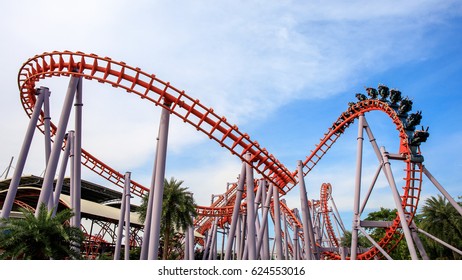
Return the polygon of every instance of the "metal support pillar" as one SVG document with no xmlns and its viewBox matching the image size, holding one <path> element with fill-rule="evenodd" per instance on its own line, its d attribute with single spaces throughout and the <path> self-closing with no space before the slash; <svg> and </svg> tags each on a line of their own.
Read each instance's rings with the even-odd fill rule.
<svg viewBox="0 0 462 280">
<path fill-rule="evenodd" d="M 268 188 L 267 190 L 267 184 L 266 180 L 262 180 L 263 187 L 262 197 L 262 201 L 265 201 L 265 204 L 263 206 L 262 217 L 263 215 L 262 219 L 267 219 L 264 223 L 263 245 L 262 249 L 263 253 L 262 259 L 268 260 L 270 259 L 269 238 L 268 213 L 269 215 L 272 194 L 273 188 Z M 270 200 L 266 203 L 267 198 L 268 199 Z M 265 208 L 268 211 L 264 212 Z"/>
<path fill-rule="evenodd" d="M 63 155 L 63 160 L 62 160 L 57 180 L 53 197 L 53 216 L 55 216 L 59 205 L 59 200 L 61 193 L 65 175 L 66 170 L 69 159 L 70 153 L 70 149 L 71 145 L 69 137 L 69 133 L 65 136 L 66 142 L 65 147 Z"/>
<path fill-rule="evenodd" d="M 293 260 L 300 260 L 299 248 L 299 244 L 298 240 L 299 236 L 298 231 L 299 233 L 299 228 L 295 225 L 294 224 L 293 242 Z"/>
<path fill-rule="evenodd" d="M 73 180 L 74 176 L 74 171 L 75 171 L 74 167 L 75 163 L 74 158 L 75 149 L 74 148 L 75 138 L 75 134 L 73 130 L 70 130 L 68 134 L 68 138 L 70 145 L 70 150 L 69 159 L 68 159 L 70 163 L 70 178 L 69 183 L 70 199 L 71 209 L 74 209 L 75 205 L 75 184 L 74 186 L 75 181 Z M 75 219 L 75 215 L 71 217 L 70 222 L 71 226 L 75 227 L 76 226 Z"/>
<path fill-rule="evenodd" d="M 423 172 L 430 180 L 435 186 L 451 204 L 459 213 L 461 216 L 462 214 L 462 208 L 452 197 L 443 187 L 432 175 L 424 165 L 422 165 L 422 168 Z"/>
<path fill-rule="evenodd" d="M 297 172 L 299 183 L 301 204 L 302 220 L 304 239 L 304 249 L 306 256 L 306 260 L 311 260 L 314 254 L 314 259 L 318 259 L 318 255 L 316 252 L 316 246 L 313 227 L 308 202 L 307 194 L 304 180 L 303 171 L 303 164 L 300 159 L 297 163 L 298 172 Z M 310 248 L 313 247 L 313 250 Z"/>
<path fill-rule="evenodd" d="M 207 232 L 206 236 L 204 252 L 202 260 L 207 260 L 209 255 L 211 255 L 211 253 L 209 253 L 211 249 L 212 243 L 213 232 L 217 219 L 215 218 L 211 226 Z"/>
<path fill-rule="evenodd" d="M 417 230 L 420 234 L 421 233 L 437 242 L 446 247 L 452 250 L 460 255 L 462 255 L 462 250 L 460 250 L 453 246 L 434 236 L 419 228 L 417 228 Z"/>
<path fill-rule="evenodd" d="M 224 254 L 225 238 L 227 237 L 226 232 L 226 227 L 224 226 L 222 234 L 221 252 L 220 259 L 223 260 L 224 258 Z"/>
<path fill-rule="evenodd" d="M 208 250 L 208 244 L 210 237 L 209 239 L 210 230 L 212 229 L 209 229 L 205 231 L 203 243 L 204 243 L 202 258 L 202 260 L 206 260 L 206 258 Z"/>
<path fill-rule="evenodd" d="M 43 91 L 44 96 L 43 107 L 43 120 L 44 128 L 43 133 L 44 133 L 45 155 L 45 166 L 47 166 L 48 162 L 51 152 L 51 131 L 50 127 L 51 123 L 50 110 L 50 104 L 49 100 L 50 94 L 49 89 L 44 87 L 40 87 L 44 92 Z M 48 206 L 48 210 L 51 211 L 54 204 L 53 197 L 51 194 L 49 199 Z"/>
<path fill-rule="evenodd" d="M 259 212 L 260 205 L 263 205 L 263 197 L 264 197 L 262 193 L 263 187 L 261 183 L 261 180 L 257 181 L 258 186 L 254 201 L 254 207 L 255 211 L 254 215 L 255 219 L 255 244 L 257 244 L 258 244 L 258 235 L 259 232 L 261 227 L 259 215 L 260 210 Z M 258 245 L 256 247 L 256 259 L 260 259 L 262 255 L 262 252 L 261 247 L 259 251 L 258 246 Z M 254 187 L 255 189 L 255 184 Z"/>
<path fill-rule="evenodd" d="M 9 218 L 13 205 L 16 195 L 17 191 L 28 154 L 37 123 L 41 110 L 42 105 L 44 100 L 44 95 L 41 89 L 38 89 L 36 93 L 37 94 L 36 101 L 26 132 L 13 175 L 12 179 L 11 179 L 7 194 L 0 214 L 0 218 Z"/>
<path fill-rule="evenodd" d="M 240 214 L 237 219 L 238 219 L 236 232 L 235 237 L 235 252 L 236 256 L 235 259 L 240 260 L 241 260 L 242 252 L 241 247 L 242 239 L 241 234 L 242 236 L 242 218 Z M 227 255 L 229 251 L 227 249 L 226 253 Z M 226 257 L 225 255 L 225 260 L 229 260 Z"/>
<path fill-rule="evenodd" d="M 140 260 L 147 260 L 148 256 L 151 226 L 152 212 L 154 198 L 155 182 L 156 173 L 157 159 L 158 149 L 159 145 L 158 142 L 159 138 L 156 138 L 156 152 L 153 167 L 151 183 L 150 190 L 148 194 L 148 199 L 146 215 L 144 223 L 144 228 L 142 245 L 141 247 Z"/>
<path fill-rule="evenodd" d="M 74 183 L 74 207 L 73 209 L 75 222 L 75 226 L 80 228 L 81 222 L 81 170 L 82 136 L 82 108 L 83 104 L 82 97 L 82 76 L 78 80 L 77 88 L 75 96 L 75 101 L 74 105 L 75 109 L 75 118 L 74 151 L 74 177 L 70 179 L 72 179 Z"/>
<path fill-rule="evenodd" d="M 246 244 L 247 228 L 247 215 L 245 214 L 242 215 L 241 231 L 241 235 L 240 252 L 240 259 L 242 260 L 246 260 L 247 258 L 247 248 Z"/>
<path fill-rule="evenodd" d="M 331 196 L 331 201 L 335 215 L 334 213 L 334 216 L 336 219 L 343 232 L 346 232 L 346 229 L 344 225 L 339 212 L 336 206 L 335 202 L 333 198 L 333 196 Z M 337 218 L 338 216 L 338 220 Z"/>
<path fill-rule="evenodd" d="M 131 240 L 130 233 L 130 197 L 131 199 L 130 190 L 131 175 L 130 171 L 125 173 L 124 184 L 124 191 L 125 209 L 125 220 L 124 218 L 125 226 L 125 250 L 124 254 L 125 260 L 129 260 L 130 250 L 130 238 Z"/>
<path fill-rule="evenodd" d="M 382 163 L 383 162 L 380 150 L 375 138 L 369 125 L 366 119 L 363 114 L 362 118 L 363 126 L 367 134 L 369 140 L 371 144 L 379 162 L 380 163 Z"/>
<path fill-rule="evenodd" d="M 211 229 L 211 237 L 210 244 L 208 260 L 215 260 L 216 258 L 216 254 L 215 256 L 216 251 L 217 237 L 217 233 L 218 223 L 217 225 L 218 218 L 215 218 L 214 224 L 213 225 Z"/>
<path fill-rule="evenodd" d="M 272 193 L 273 188 L 270 188 L 266 197 L 263 207 L 264 207 L 262 215 L 262 223 L 260 227 L 260 229 L 258 233 L 256 251 L 260 252 L 262 248 L 262 244 L 263 246 L 266 241 L 267 246 L 265 247 L 264 245 L 264 254 L 260 258 L 264 260 L 269 258 L 269 253 L 268 240 L 264 238 L 266 232 L 267 233 L 268 233 L 267 228 L 268 230 L 267 224 L 268 226 L 268 214 L 270 206 Z M 266 191 L 262 191 L 262 198 L 265 196 L 264 193 Z M 267 183 L 265 181 L 261 181 L 263 185 Z M 268 252 L 266 252 L 266 249 L 268 249 Z"/>
<path fill-rule="evenodd" d="M 288 260 L 290 259 L 289 248 L 289 240 L 290 240 L 288 228 L 287 218 L 285 213 L 283 214 L 284 228 L 284 251 L 285 255 L 284 255 L 286 260 Z"/>
<path fill-rule="evenodd" d="M 284 260 L 282 244 L 282 240 L 281 215 L 279 197 L 279 188 L 271 183 L 269 188 L 273 188 L 273 193 L 274 215 L 274 221 L 275 241 L 274 239 L 276 250 L 276 255 L 278 260 Z"/>
<path fill-rule="evenodd" d="M 243 195 L 244 186 L 246 174 L 246 166 L 245 162 L 242 164 L 240 176 L 239 174 L 238 184 L 236 188 L 236 197 L 233 209 L 233 211 L 230 230 L 229 229 L 229 234 L 230 238 L 228 238 L 226 246 L 225 255 L 225 260 L 230 260 L 232 255 L 233 240 L 232 236 L 236 236 L 236 227 L 239 220 L 239 215 L 242 197 Z M 236 241 L 240 239 L 236 238 Z"/>
<path fill-rule="evenodd" d="M 50 125 L 51 127 L 50 107 L 49 96 L 50 98 L 50 93 L 49 89 L 45 87 L 41 87 L 40 90 L 42 90 L 44 95 L 43 108 L 43 116 L 44 129 L 45 157 L 45 164 L 47 164 L 51 153 L 51 132 Z"/>
<path fill-rule="evenodd" d="M 423 260 L 429 260 L 429 258 L 426 252 L 422 242 L 419 236 L 418 235 L 418 230 L 414 220 L 413 220 L 410 226 L 412 236 L 420 255 L 421 256 Z"/>
<path fill-rule="evenodd" d="M 120 258 L 121 250 L 121 246 L 123 234 L 124 222 L 126 215 L 125 215 L 127 204 L 126 206 L 127 201 L 126 198 L 127 190 L 129 187 L 129 180 L 126 180 L 127 176 L 126 172 L 125 177 L 124 187 L 121 199 L 121 205 L 119 219 L 117 231 L 116 241 L 115 248 L 114 256 L 114 260 L 119 260 Z M 128 238 L 128 236 L 125 237 Z"/>
<path fill-rule="evenodd" d="M 189 254 L 189 226 L 188 228 L 185 235 L 184 240 L 184 258 L 182 259 L 187 260 L 189 260 L 190 259 Z"/>
<path fill-rule="evenodd" d="M 164 187 L 164 179 L 165 175 L 166 159 L 168 135 L 170 112 L 165 108 L 162 109 L 159 130 L 159 134 L 158 151 L 156 159 L 156 172 L 154 193 L 150 236 L 149 241 L 148 260 L 156 260 L 158 257 L 161 215 L 162 211 L 162 203 Z"/>
<path fill-rule="evenodd" d="M 350 260 L 356 260 L 357 255 L 358 237 L 358 233 L 360 222 L 360 200 L 361 184 L 362 166 L 363 138 L 364 123 L 365 119 L 363 113 L 359 117 L 358 129 L 357 146 L 356 168 L 355 187 L 354 199 L 353 214 L 352 236 L 351 247 L 351 253 Z"/>
<path fill-rule="evenodd" d="M 378 167 L 371 182 L 370 186 L 367 193 L 366 194 L 362 205 L 359 212 L 359 214 L 360 216 L 363 212 L 369 199 L 373 189 L 376 183 L 382 169 L 382 164 L 383 166 L 382 162 Z"/>
<path fill-rule="evenodd" d="M 5 176 L 4 179 L 6 180 L 8 178 L 9 172 L 12 166 L 12 163 L 14 159 L 14 156 L 12 156 L 9 164 L 5 172 Z"/>
<path fill-rule="evenodd" d="M 53 183 L 57 167 L 62 146 L 70 114 L 71 109 L 77 86 L 79 81 L 79 77 L 72 76 L 70 80 L 66 96 L 64 102 L 59 121 L 52 149 L 48 163 L 45 173 L 43 182 L 42 187 L 36 208 L 38 209 L 42 203 L 47 204 L 53 188 Z M 40 211 L 36 211 L 35 215 L 38 216 L 39 212 Z"/>
<path fill-rule="evenodd" d="M 381 150 L 384 163 L 384 172 L 390 185 L 391 190 L 393 194 L 394 201 L 398 211 L 401 226 L 403 230 L 408 247 L 412 260 L 417 260 L 418 256 L 413 242 L 412 236 L 403 208 L 402 208 L 400 195 L 396 186 L 390 165 L 389 159 L 388 158 L 388 154 L 382 146 Z"/>
<path fill-rule="evenodd" d="M 384 255 L 386 259 L 391 260 L 393 260 L 385 250 L 380 246 L 379 245 L 362 227 L 359 227 L 359 229 L 370 242 Z"/>
<path fill-rule="evenodd" d="M 189 244 L 188 251 L 189 249 L 189 258 L 190 260 L 194 260 L 195 259 L 194 252 L 195 243 L 194 232 L 194 227 L 193 225 L 188 228 Z"/>
<path fill-rule="evenodd" d="M 255 237 L 256 239 L 255 218 L 255 207 L 254 203 L 255 199 L 254 184 L 253 168 L 251 163 L 247 163 L 246 170 L 246 176 L 247 194 L 246 198 L 247 204 L 247 237 L 248 259 L 251 260 L 256 260 L 257 256 L 256 249 L 256 242 Z M 246 156 L 246 160 L 250 161 L 251 154 L 249 152 Z"/>
</svg>

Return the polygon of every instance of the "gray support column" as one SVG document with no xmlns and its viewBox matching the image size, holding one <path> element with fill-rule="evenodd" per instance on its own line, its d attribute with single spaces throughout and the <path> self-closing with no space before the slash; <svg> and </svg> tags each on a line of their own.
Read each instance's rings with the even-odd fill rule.
<svg viewBox="0 0 462 280">
<path fill-rule="evenodd" d="M 44 138 L 45 148 L 45 162 L 47 165 L 49 157 L 51 153 L 51 131 L 50 127 L 51 123 L 50 110 L 50 103 L 49 101 L 50 93 L 49 89 L 45 87 L 41 87 L 40 90 L 43 91 L 44 96 L 43 107 L 43 112 L 44 118 L 43 116 L 44 128 L 44 134 L 45 140 Z"/>
<path fill-rule="evenodd" d="M 70 196 L 71 209 L 73 210 L 75 206 L 75 181 L 73 180 L 74 176 L 74 170 L 75 172 L 74 165 L 75 165 L 74 156 L 75 151 L 74 147 L 75 135 L 73 130 L 70 130 L 68 134 L 68 139 L 70 147 L 69 161 L 70 163 L 70 178 L 69 182 Z M 76 227 L 76 226 L 75 214 L 72 218 L 71 216 L 70 222 L 71 226 Z"/>
<path fill-rule="evenodd" d="M 451 204 L 459 213 L 461 216 L 462 214 L 462 208 L 452 197 L 443 187 L 432 175 L 424 165 L 422 165 L 422 168 L 423 172 L 430 180 L 435 186 Z"/>
<path fill-rule="evenodd" d="M 129 260 L 130 250 L 130 200 L 131 196 L 130 193 L 131 173 L 126 171 L 124 180 L 125 180 L 124 190 L 125 210 L 125 220 L 124 218 L 125 226 L 125 255 L 124 253 L 125 260 Z"/>
<path fill-rule="evenodd" d="M 380 150 L 375 138 L 369 125 L 366 119 L 363 114 L 362 118 L 363 126 L 367 134 L 369 140 L 371 144 L 379 162 L 380 163 L 382 163 L 383 162 Z"/>
<path fill-rule="evenodd" d="M 263 255 L 264 259 L 269 260 L 270 258 L 269 234 L 268 217 L 270 209 L 270 206 L 273 188 L 268 188 L 268 191 L 267 188 L 267 184 L 266 180 L 263 180 L 263 186 L 264 186 L 262 194 L 264 195 L 261 199 L 266 198 L 262 201 L 270 200 L 268 202 L 264 204 L 264 206 L 262 219 L 266 219 L 264 223 L 263 245 L 262 252 L 263 250 Z M 265 208 L 267 212 L 264 212 Z"/>
<path fill-rule="evenodd" d="M 248 253 L 246 244 L 247 240 L 246 241 L 247 233 L 247 215 L 245 214 L 242 215 L 241 231 L 241 235 L 240 252 L 240 259 L 242 260 L 246 260 L 247 258 L 247 253 Z"/>
<path fill-rule="evenodd" d="M 75 204 L 73 209 L 76 226 L 80 228 L 81 222 L 81 167 L 82 127 L 82 88 L 82 77 L 78 78 L 77 90 L 75 96 L 75 101 L 74 105 L 75 109 L 75 115 L 74 154 L 74 176 L 72 179 L 74 183 L 75 192 L 74 193 L 74 198 Z"/>
<path fill-rule="evenodd" d="M 14 159 L 14 156 L 12 156 L 9 164 L 7 169 L 6 170 L 4 179 L 6 180 L 8 178 L 9 172 L 12 166 L 12 163 Z"/>
<path fill-rule="evenodd" d="M 360 198 L 361 186 L 362 164 L 363 140 L 364 120 L 365 122 L 364 115 L 360 114 L 359 119 L 358 127 L 357 148 L 356 166 L 355 187 L 354 199 L 353 214 L 352 237 L 351 246 L 351 253 L 350 260 L 356 260 L 357 255 L 358 237 L 358 233 L 360 221 Z"/>
<path fill-rule="evenodd" d="M 202 260 L 207 260 L 210 253 L 209 253 L 211 249 L 212 243 L 213 230 L 216 222 L 216 218 L 215 218 L 211 226 L 207 232 L 206 236 L 204 252 Z"/>
<path fill-rule="evenodd" d="M 70 80 L 66 96 L 64 102 L 55 137 L 54 142 L 48 163 L 45 173 L 44 179 L 37 205 L 37 210 L 42 203 L 47 204 L 53 188 L 53 183 L 54 179 L 65 134 L 72 106 L 73 101 L 79 78 L 72 76 Z M 37 217 L 40 211 L 36 211 L 36 215 Z"/>
<path fill-rule="evenodd" d="M 156 140 L 156 152 L 153 167 L 150 190 L 148 194 L 148 199 L 146 215 L 144 223 L 144 228 L 142 246 L 140 256 L 140 260 L 147 260 L 148 256 L 151 227 L 152 211 L 154 198 L 155 182 L 156 173 L 157 159 L 158 150 L 159 145 L 158 143 L 159 137 Z"/>
<path fill-rule="evenodd" d="M 287 219 L 286 214 L 283 214 L 284 228 L 284 247 L 285 259 L 288 260 L 290 259 L 289 248 L 289 240 L 290 240 L 288 227 L 287 223 Z"/>
<path fill-rule="evenodd" d="M 255 244 L 258 244 L 258 232 L 260 231 L 261 224 L 260 226 L 259 210 L 260 206 L 264 203 L 263 200 L 262 187 L 261 180 L 258 180 L 257 183 L 258 186 L 254 201 L 254 207 L 255 211 L 254 215 L 255 219 Z M 260 259 L 262 254 L 262 249 L 258 250 L 258 245 L 256 247 L 256 259 Z M 255 190 L 255 186 L 254 184 L 254 188 Z"/>
<path fill-rule="evenodd" d="M 28 154 L 31 144 L 37 123 L 41 110 L 44 98 L 44 95 L 39 88 L 37 92 L 36 102 L 29 122 L 23 142 L 16 165 L 8 190 L 0 215 L 0 218 L 9 218 L 10 214 L 16 195 L 17 191 Z"/>
<path fill-rule="evenodd" d="M 204 242 L 203 240 L 204 244 L 202 258 L 202 260 L 206 260 L 206 254 L 207 256 L 206 252 L 207 252 L 209 238 L 208 238 L 210 233 L 210 229 L 209 229 L 207 230 L 206 230 L 203 236 Z"/>
<path fill-rule="evenodd" d="M 460 255 L 462 255 L 462 250 L 460 250 L 453 246 L 434 236 L 419 228 L 417 228 L 417 230 L 420 234 L 421 233 L 437 242 L 446 247 L 452 250 Z"/>
<path fill-rule="evenodd" d="M 270 184 L 270 188 L 273 188 L 273 193 L 274 215 L 275 238 L 274 243 L 275 241 L 277 259 L 280 260 L 284 260 L 282 245 L 282 236 L 281 231 L 282 233 L 281 223 L 280 218 L 281 220 L 281 215 L 279 199 L 279 191 L 278 187 L 273 185 L 274 184 Z"/>
<path fill-rule="evenodd" d="M 44 128 L 43 133 L 44 133 L 45 155 L 45 166 L 47 166 L 51 151 L 51 135 L 50 122 L 51 124 L 50 118 L 51 120 L 50 113 L 50 104 L 49 100 L 50 94 L 49 89 L 45 87 L 41 87 L 41 90 L 43 90 L 44 97 L 43 106 L 43 118 Z M 50 194 L 50 198 L 48 204 L 48 210 L 51 211 L 54 204 L 53 198 Z"/>
<path fill-rule="evenodd" d="M 393 196 L 398 212 L 401 226 L 403 230 L 408 247 L 412 260 L 417 260 L 418 256 L 414 245 L 411 232 L 403 209 L 401 203 L 401 199 L 393 177 L 392 172 L 388 158 L 388 154 L 382 146 L 381 150 L 384 163 L 384 171 L 391 189 Z"/>
<path fill-rule="evenodd" d="M 262 215 L 262 222 L 258 234 L 256 250 L 258 252 L 260 252 L 265 242 L 268 246 L 268 240 L 265 240 L 264 236 L 267 231 L 268 214 L 270 206 L 273 188 L 270 188 L 266 197 L 263 207 L 264 207 Z M 266 246 L 264 252 L 264 253 L 261 258 L 264 260 L 269 258 L 269 248 L 270 247 Z M 265 196 L 264 193 L 266 191 L 262 191 L 262 198 Z M 261 184 L 266 184 L 263 180 Z M 268 249 L 268 252 L 266 252 L 266 249 Z"/>
<path fill-rule="evenodd" d="M 253 168 L 251 163 L 247 163 L 246 172 L 246 176 L 247 194 L 246 198 L 247 204 L 247 237 L 248 259 L 251 260 L 256 260 L 257 256 L 256 249 L 256 244 L 255 213 L 255 207 L 254 203 L 255 199 L 254 184 Z M 247 154 L 245 159 L 250 160 L 251 155 Z"/>
<path fill-rule="evenodd" d="M 297 163 L 298 172 L 297 172 L 299 183 L 301 204 L 302 220 L 304 239 L 304 249 L 306 256 L 306 260 L 311 260 L 313 255 L 315 255 L 311 248 L 312 246 L 314 250 L 316 246 L 310 212 L 309 208 L 307 194 L 303 174 L 303 164 L 300 159 Z M 316 255 L 314 258 L 316 259 Z"/>
<path fill-rule="evenodd" d="M 331 196 L 331 201 L 333 208 L 335 212 L 334 218 L 335 216 L 336 218 L 336 219 L 341 228 L 343 232 L 346 232 L 346 229 L 344 225 L 338 210 L 336 206 L 335 202 L 333 198 L 333 196 Z M 338 220 L 337 218 L 338 216 Z"/>
<path fill-rule="evenodd" d="M 379 245 L 362 227 L 359 227 L 359 229 L 370 242 L 384 255 L 387 260 L 393 260 L 385 250 L 381 247 Z"/>
<path fill-rule="evenodd" d="M 119 219 L 117 230 L 116 243 L 115 245 L 114 260 L 119 260 L 120 258 L 121 250 L 121 246 L 123 234 L 124 222 L 126 215 L 125 217 L 126 202 L 127 202 L 126 198 L 127 188 L 129 188 L 129 181 L 125 180 L 124 185 L 124 187 L 121 199 L 121 205 Z"/>
<path fill-rule="evenodd" d="M 217 230 L 218 226 L 217 224 L 218 218 L 215 218 L 214 225 L 213 223 L 212 229 L 212 233 L 210 242 L 209 255 L 209 260 L 215 260 L 216 258 L 216 254 L 215 256 L 216 251 L 217 239 Z"/>
<path fill-rule="evenodd" d="M 184 255 L 183 259 L 185 260 L 189 260 L 190 259 L 189 254 L 189 226 L 188 228 L 185 235 L 184 240 Z"/>
<path fill-rule="evenodd" d="M 241 172 L 238 180 L 238 184 L 236 188 L 236 196 L 235 203 L 233 208 L 233 212 L 229 234 L 230 238 L 228 238 L 226 247 L 225 256 L 225 260 L 230 260 L 232 255 L 232 252 L 233 238 L 230 237 L 236 236 L 236 228 L 239 218 L 240 207 L 243 193 L 245 180 L 246 176 L 246 165 L 244 161 L 241 168 Z M 235 239 L 238 240 L 238 238 Z"/>
<path fill-rule="evenodd" d="M 158 152 L 156 162 L 156 175 L 154 193 L 152 213 L 151 228 L 149 243 L 148 260 L 156 260 L 158 257 L 161 215 L 162 211 L 162 203 L 164 187 L 167 147 L 168 135 L 170 112 L 166 108 L 162 108 L 159 131 L 159 141 Z"/>
<path fill-rule="evenodd" d="M 189 248 L 188 246 L 189 254 L 189 258 L 190 260 L 194 260 L 195 259 L 194 252 L 195 243 L 194 232 L 194 226 L 190 226 L 188 230 L 189 240 Z"/>
<path fill-rule="evenodd" d="M 235 238 L 235 248 L 236 258 L 234 259 L 241 260 L 242 258 L 242 252 L 241 247 L 242 239 L 241 234 L 242 236 L 242 224 L 241 219 L 242 221 L 241 215 L 239 215 L 238 218 L 236 233 Z M 226 254 L 228 254 L 228 251 L 226 251 Z M 226 258 L 225 256 L 225 260 L 229 260 Z"/>
<path fill-rule="evenodd" d="M 367 193 L 366 194 L 359 212 L 359 214 L 360 216 L 363 212 L 366 206 L 371 194 L 374 187 L 376 183 L 382 169 L 382 164 L 383 166 L 382 162 L 378 167 L 371 182 L 370 186 Z"/>
<path fill-rule="evenodd" d="M 429 260 L 429 258 L 425 250 L 423 243 L 422 243 L 420 238 L 418 235 L 417 231 L 417 227 L 414 221 L 415 220 L 413 220 L 410 226 L 412 236 L 418 250 L 423 260 Z"/>
<path fill-rule="evenodd" d="M 293 260 L 300 260 L 299 247 L 298 236 L 299 228 L 295 225 L 294 224 L 293 242 Z"/>
<path fill-rule="evenodd" d="M 226 235 L 227 237 L 226 232 L 226 227 L 224 226 L 222 234 L 221 252 L 221 256 L 220 257 L 221 260 L 224 260 L 224 253 L 225 239 Z"/>
<path fill-rule="evenodd" d="M 66 139 L 66 143 L 63 155 L 63 158 L 59 172 L 56 184 L 53 199 L 53 216 L 55 216 L 57 212 L 57 209 L 59 205 L 59 200 L 61 193 L 65 175 L 66 170 L 69 159 L 70 153 L 70 146 L 71 146 L 69 138 L 69 134 L 67 134 Z"/>
</svg>

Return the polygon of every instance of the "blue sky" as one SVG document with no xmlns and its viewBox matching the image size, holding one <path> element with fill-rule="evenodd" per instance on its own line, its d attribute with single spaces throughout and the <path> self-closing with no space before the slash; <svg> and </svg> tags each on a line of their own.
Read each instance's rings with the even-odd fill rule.
<svg viewBox="0 0 462 280">
<path fill-rule="evenodd" d="M 2 1 L 0 5 L 1 59 L 2 101 L 0 105 L 1 119 L 0 172 L 6 168 L 12 155 L 17 157 L 28 120 L 20 104 L 17 83 L 17 74 L 23 62 L 34 55 L 55 50 L 81 51 L 110 57 L 141 69 L 185 91 L 235 124 L 274 155 L 291 170 L 295 169 L 297 159 L 302 161 L 357 93 L 370 86 L 375 87 L 380 83 L 399 90 L 414 101 L 414 111 L 423 110 L 422 126 L 430 126 L 430 138 L 422 146 L 426 166 L 454 197 L 462 195 L 460 187 L 462 162 L 460 114 L 462 79 L 462 4 L 458 1 L 328 1 L 242 1 L 119 1 L 81 1 L 74 3 L 63 1 Z M 154 146 L 160 109 L 120 90 L 85 80 L 84 91 L 84 148 L 121 172 L 132 171 L 132 178 L 146 186 L 150 185 Z M 240 170 L 240 162 L 228 152 L 179 120 L 172 119 L 167 166 L 167 177 L 181 178 L 194 193 L 199 204 L 209 204 L 210 195 L 224 192 L 227 182 L 234 182 Z M 357 128 L 353 126 L 306 179 L 309 197 L 317 199 L 321 182 L 331 182 L 334 188 L 334 197 L 342 211 L 351 212 Z M 365 115 L 380 143 L 392 152 L 398 136 L 390 121 L 379 113 Z M 43 137 L 37 132 L 24 173 L 39 175 L 44 171 Z M 52 90 L 52 120 L 57 121 L 67 81 L 63 78 L 42 82 Z M 382 190 L 375 199 L 376 206 L 393 207 L 390 193 L 385 190 L 382 179 Z M 290 208 L 299 207 L 298 187 L 286 196 Z M 436 189 L 427 180 L 421 197 L 437 194 Z M 94 174 L 84 169 L 83 179 L 106 184 Z M 366 176 L 371 176 L 377 165 L 373 162 L 365 167 Z M 395 178 L 401 177 L 397 168 Z"/>
</svg>

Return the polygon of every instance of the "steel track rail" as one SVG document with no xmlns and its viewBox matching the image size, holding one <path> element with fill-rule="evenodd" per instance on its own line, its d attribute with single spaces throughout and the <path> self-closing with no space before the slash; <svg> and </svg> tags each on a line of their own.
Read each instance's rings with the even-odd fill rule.
<svg viewBox="0 0 462 280">
<path fill-rule="evenodd" d="M 90 80 L 96 80 L 102 83 L 107 83 L 117 88 L 121 88 L 168 110 L 173 114 L 202 132 L 245 162 L 250 163 L 255 171 L 277 186 L 283 195 L 287 191 L 287 185 L 294 182 L 291 172 L 271 154 L 257 142 L 251 140 L 248 134 L 241 132 L 237 126 L 229 123 L 226 118 L 216 114 L 212 108 L 208 108 L 201 104 L 199 100 L 191 98 L 186 93 L 159 79 L 155 75 L 147 73 L 138 68 L 132 67 L 123 62 L 118 62 L 106 57 L 102 58 L 94 54 L 87 54 L 80 52 L 65 51 L 61 52 L 56 51 L 35 56 L 24 63 L 19 72 L 18 83 L 22 104 L 27 114 L 31 116 L 35 99 L 35 85 L 39 80 L 59 76 L 80 76 Z M 82 150 L 82 164 L 118 186 L 123 187 L 123 174 L 114 170 L 97 158 L 86 151 Z M 132 180 L 131 192 L 140 196 L 148 189 Z M 41 118 L 37 127 L 43 132 L 43 118 Z M 52 124 L 52 136 L 56 131 L 56 126 Z M 250 161 L 245 158 L 247 153 L 251 154 Z"/>
</svg>

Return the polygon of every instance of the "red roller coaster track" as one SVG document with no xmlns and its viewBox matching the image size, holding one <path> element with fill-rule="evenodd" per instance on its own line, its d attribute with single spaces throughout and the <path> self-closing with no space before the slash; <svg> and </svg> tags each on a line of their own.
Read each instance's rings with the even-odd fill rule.
<svg viewBox="0 0 462 280">
<path fill-rule="evenodd" d="M 114 87 L 123 89 L 167 110 L 206 135 L 246 163 L 250 163 L 256 172 L 278 187 L 283 196 L 296 185 L 297 171 L 291 172 L 271 154 L 256 141 L 250 139 L 249 135 L 240 131 L 237 126 L 229 123 L 226 118 L 216 114 L 212 108 L 208 108 L 182 91 L 159 79 L 155 75 L 144 72 L 138 68 L 132 67 L 123 62 L 115 61 L 109 58 L 80 52 L 62 51 L 56 51 L 38 55 L 26 61 L 19 71 L 18 82 L 22 104 L 27 114 L 31 116 L 36 99 L 35 94 L 36 83 L 40 80 L 58 76 L 76 76 L 109 84 Z M 400 153 L 406 165 L 402 199 L 402 204 L 410 224 L 417 209 L 422 181 L 422 164 L 414 160 L 420 151 L 412 151 L 410 144 L 412 139 L 396 109 L 388 101 L 376 99 L 366 99 L 353 104 L 337 119 L 312 152 L 303 162 L 305 176 L 311 171 L 348 127 L 361 115 L 370 111 L 380 111 L 386 114 L 392 121 L 399 133 Z M 123 188 L 124 184 L 124 175 L 110 167 L 87 151 L 82 149 L 82 164 L 111 182 Z M 220 200 L 210 207 L 199 207 L 201 225 L 209 224 L 202 219 L 212 216 L 228 217 L 232 210 L 229 206 L 232 200 L 233 187 L 229 189 L 230 195 L 226 201 Z M 398 215 L 392 225 L 386 229 L 386 235 L 377 243 L 387 250 L 391 250 L 400 226 L 400 221 Z M 131 181 L 131 192 L 141 197 L 148 189 L 135 181 Z M 372 259 L 379 251 L 372 247 L 369 251 L 358 255 L 357 259 Z M 43 111 L 37 127 L 44 132 Z M 329 258 L 340 258 L 336 253 L 326 253 Z M 56 134 L 56 126 L 52 124 L 52 135 Z M 251 156 L 249 161 L 246 157 L 249 152 Z"/>
</svg>

